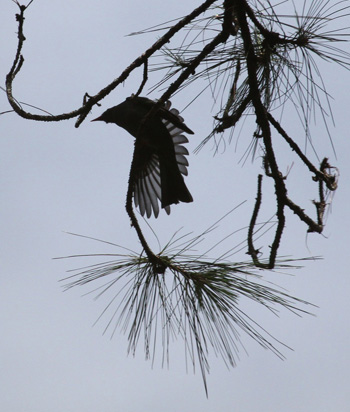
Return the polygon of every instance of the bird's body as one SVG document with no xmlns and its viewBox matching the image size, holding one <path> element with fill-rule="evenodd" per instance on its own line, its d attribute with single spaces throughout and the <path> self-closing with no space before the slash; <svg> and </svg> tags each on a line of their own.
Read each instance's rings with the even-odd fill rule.
<svg viewBox="0 0 350 412">
<path fill-rule="evenodd" d="M 170 214 L 170 205 L 182 202 L 193 202 L 192 197 L 185 184 L 182 174 L 186 176 L 188 163 L 185 156 L 189 153 L 182 144 L 189 142 L 182 132 L 193 133 L 184 123 L 176 109 L 170 109 L 170 101 L 149 118 L 147 116 L 153 107 L 155 102 L 147 98 L 141 97 L 129 97 L 122 103 L 105 111 L 98 119 L 110 123 L 114 123 L 128 131 L 135 139 L 135 147 L 133 164 L 135 168 L 132 172 L 134 177 L 134 197 L 135 203 L 143 216 L 145 212 L 149 218 L 153 212 L 156 218 L 159 212 L 158 199 L 164 209 Z"/>
</svg>

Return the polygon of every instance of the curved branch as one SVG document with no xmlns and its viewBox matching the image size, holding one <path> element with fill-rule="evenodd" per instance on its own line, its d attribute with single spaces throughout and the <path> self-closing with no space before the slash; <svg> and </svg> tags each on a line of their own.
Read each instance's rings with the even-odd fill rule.
<svg viewBox="0 0 350 412">
<path fill-rule="evenodd" d="M 141 244 L 149 260 L 153 267 L 154 273 L 158 274 L 162 274 L 166 271 L 167 266 L 163 260 L 152 251 L 147 242 L 139 225 L 133 209 L 132 202 L 134 190 L 135 176 L 135 165 L 136 161 L 135 158 L 135 154 L 136 150 L 134 150 L 132 162 L 129 175 L 128 188 L 126 199 L 126 210 L 128 214 L 131 221 L 131 225 L 136 231 Z M 136 138 L 135 140 L 135 146 L 136 144 Z"/>
<path fill-rule="evenodd" d="M 93 106 L 105 97 L 127 78 L 133 70 L 146 62 L 148 58 L 152 55 L 164 45 L 169 42 L 172 37 L 190 22 L 213 4 L 216 0 L 207 0 L 172 27 L 158 40 L 122 72 L 122 74 L 99 92 L 95 96 L 91 96 L 89 100 L 78 109 L 70 112 L 52 116 L 37 115 L 24 111 L 17 103 L 13 96 L 12 87 L 13 81 L 23 65 L 24 59 L 21 52 L 25 38 L 23 32 L 24 12 L 28 6 L 21 6 L 17 3 L 20 9 L 20 14 L 15 15 L 18 22 L 18 44 L 15 58 L 11 68 L 6 78 L 6 90 L 9 103 L 15 112 L 22 117 L 27 119 L 39 121 L 48 121 L 46 122 L 65 120 L 79 116 L 74 127 L 79 127 L 82 122 L 86 118 Z"/>
</svg>

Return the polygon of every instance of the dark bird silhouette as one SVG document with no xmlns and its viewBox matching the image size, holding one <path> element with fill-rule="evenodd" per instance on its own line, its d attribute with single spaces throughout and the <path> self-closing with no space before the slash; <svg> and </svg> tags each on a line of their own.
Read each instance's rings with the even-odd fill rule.
<svg viewBox="0 0 350 412">
<path fill-rule="evenodd" d="M 141 214 L 150 217 L 153 211 L 155 218 L 159 213 L 159 201 L 168 214 L 170 213 L 170 205 L 182 202 L 192 202 L 193 198 L 186 186 L 182 175 L 187 175 L 188 162 L 185 156 L 189 153 L 183 145 L 189 141 L 182 133 L 195 134 L 185 124 L 177 109 L 170 109 L 170 101 L 166 102 L 154 115 L 147 118 L 147 116 L 155 104 L 155 102 L 145 97 L 131 96 L 122 103 L 107 110 L 99 117 L 92 121 L 104 121 L 108 123 L 114 123 L 128 131 L 135 138 L 134 159 L 134 165 L 132 175 L 134 182 L 134 201 Z"/>
</svg>

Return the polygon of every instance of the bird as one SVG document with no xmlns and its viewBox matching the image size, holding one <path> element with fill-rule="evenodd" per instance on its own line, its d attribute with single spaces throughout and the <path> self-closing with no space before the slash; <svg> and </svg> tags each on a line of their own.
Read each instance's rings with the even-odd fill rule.
<svg viewBox="0 0 350 412">
<path fill-rule="evenodd" d="M 100 116 L 92 121 L 103 121 L 107 123 L 114 123 L 128 131 L 135 138 L 133 164 L 133 194 L 135 206 L 139 209 L 142 216 L 146 215 L 149 219 L 154 214 L 156 219 L 159 214 L 159 203 L 169 216 L 170 212 L 170 205 L 182 202 L 188 203 L 194 201 L 184 181 L 183 175 L 187 176 L 188 159 L 184 156 L 189 154 L 183 144 L 188 143 L 188 138 L 182 133 L 195 134 L 186 124 L 176 108 L 171 108 L 171 101 L 166 101 L 149 119 L 147 116 L 157 102 L 142 96 L 132 95 L 120 104 L 108 109 Z"/>
</svg>

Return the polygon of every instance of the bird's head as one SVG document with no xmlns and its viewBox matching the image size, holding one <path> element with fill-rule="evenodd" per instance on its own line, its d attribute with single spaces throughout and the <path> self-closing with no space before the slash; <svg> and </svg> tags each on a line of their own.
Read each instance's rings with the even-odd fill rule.
<svg viewBox="0 0 350 412">
<path fill-rule="evenodd" d="M 116 110 L 116 107 L 114 107 L 107 110 L 98 117 L 90 121 L 103 121 L 107 123 L 117 123 L 118 125 L 118 122 L 120 115 L 118 110 Z"/>
</svg>

